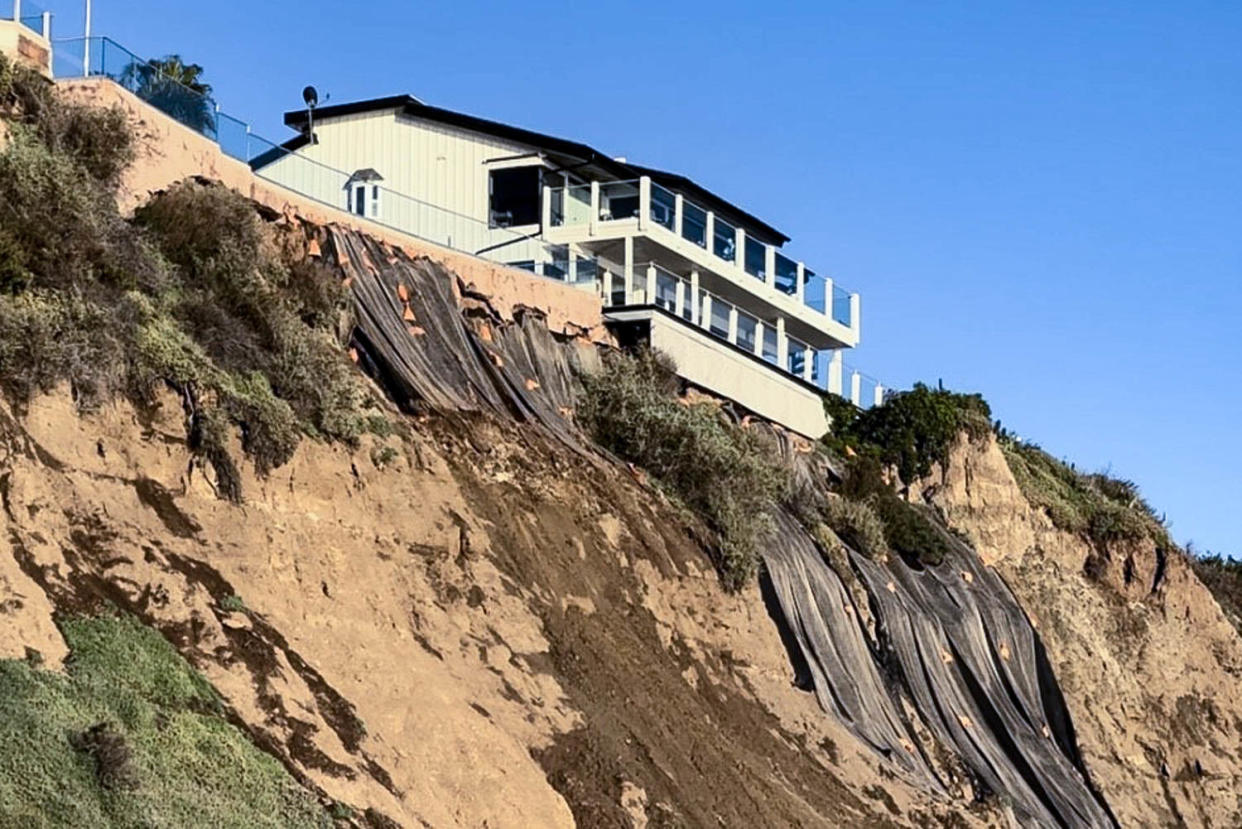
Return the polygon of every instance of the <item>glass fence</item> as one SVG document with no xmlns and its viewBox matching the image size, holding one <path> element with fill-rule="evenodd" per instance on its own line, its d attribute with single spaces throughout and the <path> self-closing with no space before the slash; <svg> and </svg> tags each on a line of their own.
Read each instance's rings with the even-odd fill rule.
<svg viewBox="0 0 1242 829">
<path fill-rule="evenodd" d="M 718 257 L 729 262 L 734 262 L 736 258 L 736 228 L 716 216 L 714 221 L 713 236 L 713 253 Z"/>
<path fill-rule="evenodd" d="M 690 202 L 683 201 L 682 230 L 682 237 L 704 249 L 707 245 L 706 230 L 707 211 Z"/>
<path fill-rule="evenodd" d="M 600 184 L 600 220 L 605 221 L 621 220 L 639 217 L 640 204 L 639 181 L 608 182 Z"/>
<path fill-rule="evenodd" d="M 16 17 L 13 0 L 0 0 L 0 19 L 11 20 L 17 19 L 22 26 L 41 36 L 50 37 L 50 32 L 44 32 L 45 17 L 44 17 L 45 9 L 30 0 L 23 0 L 20 9 L 20 17 Z M 47 23 L 50 29 L 50 18 Z"/>
<path fill-rule="evenodd" d="M 652 221 L 671 231 L 676 231 L 676 198 L 673 192 L 657 184 L 651 183 L 650 211 Z"/>
<path fill-rule="evenodd" d="M 852 305 L 850 292 L 834 284 L 832 292 L 832 306 L 831 315 L 834 320 L 846 326 L 852 326 Z"/>
</svg>

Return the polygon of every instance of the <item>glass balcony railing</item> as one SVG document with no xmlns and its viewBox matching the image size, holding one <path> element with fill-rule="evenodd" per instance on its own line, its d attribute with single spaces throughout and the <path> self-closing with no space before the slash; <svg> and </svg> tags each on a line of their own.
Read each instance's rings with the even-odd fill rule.
<svg viewBox="0 0 1242 829">
<path fill-rule="evenodd" d="M 827 314 L 826 294 L 827 284 L 826 280 L 808 269 L 804 269 L 804 304 L 822 314 Z"/>
<path fill-rule="evenodd" d="M 693 203 L 683 201 L 682 229 L 681 233 L 683 238 L 703 248 L 707 247 L 706 232 L 706 226 L 707 212 Z"/>
<path fill-rule="evenodd" d="M 771 325 L 765 325 L 763 331 L 762 355 L 764 359 L 773 364 L 779 364 L 778 336 L 775 328 Z"/>
<path fill-rule="evenodd" d="M 676 306 L 679 280 L 676 276 L 661 269 L 657 269 L 656 278 L 656 292 L 654 304 L 670 312 L 676 312 Z"/>
<path fill-rule="evenodd" d="M 711 302 L 709 328 L 710 333 L 722 339 L 728 339 L 730 330 L 730 317 L 733 306 L 729 303 L 716 297 L 711 297 Z M 702 298 L 708 297 L 705 291 Z"/>
<path fill-rule="evenodd" d="M 748 314 L 739 310 L 737 314 L 737 334 L 736 345 L 752 354 L 755 350 L 758 320 Z"/>
<path fill-rule="evenodd" d="M 714 223 L 713 240 L 713 253 L 718 257 L 728 262 L 736 262 L 736 228 L 716 216 Z"/>
<path fill-rule="evenodd" d="M 809 359 L 813 359 L 813 353 L 808 345 L 790 336 L 787 346 L 788 350 L 786 370 L 797 377 L 803 377 Z"/>
<path fill-rule="evenodd" d="M 640 194 L 638 181 L 602 182 L 600 188 L 600 212 L 599 219 L 603 221 L 617 221 L 636 218 L 640 215 Z"/>
<path fill-rule="evenodd" d="M 652 182 L 650 200 L 650 215 L 653 222 L 671 231 L 676 231 L 676 198 L 673 192 Z"/>
<path fill-rule="evenodd" d="M 766 265 L 766 252 L 767 246 L 760 242 L 748 236 L 744 238 L 745 246 L 744 268 L 747 273 L 763 281 L 766 277 L 765 269 Z"/>
<path fill-rule="evenodd" d="M 793 295 L 797 294 L 798 267 L 796 262 L 777 251 L 775 255 L 775 287 L 780 291 L 788 295 Z"/>
<path fill-rule="evenodd" d="M 852 327 L 852 305 L 850 292 L 834 284 L 832 294 L 832 304 L 831 315 L 834 320 L 848 327 Z"/>
</svg>

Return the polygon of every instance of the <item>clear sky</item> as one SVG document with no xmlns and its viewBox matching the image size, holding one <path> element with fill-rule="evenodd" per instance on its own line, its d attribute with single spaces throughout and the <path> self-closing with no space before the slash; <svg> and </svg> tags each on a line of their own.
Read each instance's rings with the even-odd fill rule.
<svg viewBox="0 0 1242 829">
<path fill-rule="evenodd" d="M 150 58 L 173 52 L 204 65 L 223 108 L 271 139 L 288 138 L 278 115 L 300 105 L 300 89 L 311 82 L 334 103 L 408 92 L 434 104 L 586 142 L 636 162 L 683 172 L 790 234 L 790 253 L 863 296 L 863 344 L 848 361 L 897 388 L 921 380 L 984 394 L 1005 426 L 1086 468 L 1137 480 L 1156 508 L 1167 512 L 1178 540 L 1242 555 L 1242 443 L 1238 433 L 1242 386 L 1242 2 L 1183 0 L 912 2 L 544 2 L 218 2 L 189 4 L 130 0 L 95 0 L 95 30 Z M 57 37 L 81 34 L 81 4 L 50 0 Z"/>
</svg>

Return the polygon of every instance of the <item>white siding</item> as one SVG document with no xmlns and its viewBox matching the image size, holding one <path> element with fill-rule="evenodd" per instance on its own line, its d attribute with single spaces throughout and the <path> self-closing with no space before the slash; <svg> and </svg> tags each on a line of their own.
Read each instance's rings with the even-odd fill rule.
<svg viewBox="0 0 1242 829">
<path fill-rule="evenodd" d="M 373 168 L 384 178 L 379 221 L 427 239 L 473 252 L 516 237 L 511 230 L 489 228 L 488 160 L 532 152 L 530 147 L 405 116 L 394 109 L 339 117 L 316 122 L 315 131 L 319 141 L 260 170 L 263 176 L 344 210 L 346 206 L 345 181 L 358 169 Z M 535 258 L 535 244 L 521 242 L 497 257 L 509 261 Z"/>
</svg>

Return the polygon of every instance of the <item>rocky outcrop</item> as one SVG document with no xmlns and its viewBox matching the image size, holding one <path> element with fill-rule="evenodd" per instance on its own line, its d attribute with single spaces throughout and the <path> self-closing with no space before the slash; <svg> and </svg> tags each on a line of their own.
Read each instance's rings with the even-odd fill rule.
<svg viewBox="0 0 1242 829">
<path fill-rule="evenodd" d="M 1032 508 L 1023 496 L 995 439 L 958 442 L 946 463 L 912 488 L 914 495 L 937 508 L 951 526 L 965 533 L 1012 589 L 1038 629 L 1071 712 L 1086 767 L 1124 826 L 1157 825 L 1234 826 L 1242 809 L 1239 793 L 1242 773 L 1242 641 L 1181 554 L 1167 555 L 1150 542 L 1102 546 L 1057 529 L 1047 516 Z"/>
</svg>

